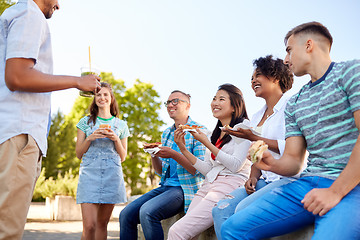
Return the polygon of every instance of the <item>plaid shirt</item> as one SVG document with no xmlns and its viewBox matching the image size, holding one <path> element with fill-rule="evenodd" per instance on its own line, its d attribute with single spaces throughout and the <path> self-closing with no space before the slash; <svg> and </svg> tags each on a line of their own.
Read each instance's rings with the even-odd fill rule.
<svg viewBox="0 0 360 240">
<path fill-rule="evenodd" d="M 184 193 L 184 211 L 186 212 L 195 194 L 203 183 L 203 176 L 200 172 L 196 171 L 195 175 L 190 174 L 188 171 L 179 164 L 177 164 L 177 173 L 179 181 Z M 185 133 L 185 141 L 186 147 L 193 155 L 199 159 L 203 160 L 205 153 L 205 146 L 201 143 L 193 138 L 193 136 L 189 133 Z M 174 143 L 174 138 L 175 124 L 163 131 L 161 142 L 162 141 L 162 146 L 166 146 L 171 148 Z M 162 161 L 162 171 L 160 184 L 164 184 L 165 176 L 166 172 L 169 167 L 170 163 L 170 158 L 160 158 Z M 195 122 L 188 116 L 187 124 L 190 125 L 200 125 Z"/>
</svg>

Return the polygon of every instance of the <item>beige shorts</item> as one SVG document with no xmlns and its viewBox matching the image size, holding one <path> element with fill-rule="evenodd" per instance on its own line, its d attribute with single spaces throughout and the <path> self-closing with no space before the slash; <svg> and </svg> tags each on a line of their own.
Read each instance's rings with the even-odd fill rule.
<svg viewBox="0 0 360 240">
<path fill-rule="evenodd" d="M 41 153 L 34 139 L 30 135 L 22 134 L 9 139 L 0 145 L 0 228 L 0 240 L 4 239 L 9 240 L 22 239 L 23 233 L 28 211 L 31 201 L 35 184 L 41 170 Z"/>
</svg>

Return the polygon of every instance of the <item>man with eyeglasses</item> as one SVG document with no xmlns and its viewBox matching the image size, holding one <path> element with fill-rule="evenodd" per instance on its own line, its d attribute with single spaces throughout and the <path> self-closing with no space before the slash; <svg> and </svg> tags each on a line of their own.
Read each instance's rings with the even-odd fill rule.
<svg viewBox="0 0 360 240">
<path fill-rule="evenodd" d="M 201 125 L 194 121 L 189 117 L 190 103 L 190 95 L 178 90 L 174 90 L 170 95 L 167 101 L 164 103 L 167 108 L 169 116 L 174 120 L 174 124 L 163 132 L 162 137 L 162 146 L 160 151 L 151 158 L 154 169 L 161 176 L 160 187 L 152 190 L 129 204 L 126 208 L 121 211 L 119 219 L 120 223 L 120 240 L 126 240 L 137 239 L 137 224 L 140 223 L 143 229 L 144 235 L 147 240 L 158 239 L 164 239 L 164 234 L 160 221 L 171 217 L 183 211 L 186 212 L 194 195 L 197 191 L 202 183 L 203 177 L 189 162 L 181 153 L 177 145 L 174 141 L 174 132 L 179 125 Z M 191 134 L 187 132 L 185 139 L 187 149 L 198 158 L 203 160 L 205 152 L 205 147 L 199 141 L 195 140 Z"/>
</svg>

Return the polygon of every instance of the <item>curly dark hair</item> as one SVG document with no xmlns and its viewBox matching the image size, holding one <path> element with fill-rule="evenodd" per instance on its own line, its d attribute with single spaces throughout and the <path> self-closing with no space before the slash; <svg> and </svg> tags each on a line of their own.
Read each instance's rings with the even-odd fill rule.
<svg viewBox="0 0 360 240">
<path fill-rule="evenodd" d="M 265 57 L 261 57 L 253 61 L 253 65 L 254 65 L 256 71 L 269 78 L 271 77 L 274 78 L 274 81 L 279 81 L 279 84 L 282 91 L 284 93 L 290 89 L 291 89 L 294 80 L 293 78 L 293 74 L 289 68 L 288 65 L 283 64 L 283 60 L 278 58 L 274 59 L 272 55 L 269 55 Z"/>
</svg>

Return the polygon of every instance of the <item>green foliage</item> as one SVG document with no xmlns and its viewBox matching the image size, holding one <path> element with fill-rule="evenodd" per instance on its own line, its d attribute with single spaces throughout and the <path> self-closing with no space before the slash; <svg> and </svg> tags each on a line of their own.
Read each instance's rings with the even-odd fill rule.
<svg viewBox="0 0 360 240">
<path fill-rule="evenodd" d="M 102 80 L 111 84 L 113 89 L 114 94 L 119 106 L 120 112 L 119 118 L 127 121 L 131 135 L 128 139 L 128 154 L 126 160 L 123 164 L 124 177 L 126 182 L 132 193 L 141 194 L 152 188 L 155 183 L 156 177 L 151 165 L 150 155 L 144 152 L 140 143 L 160 141 L 161 137 L 160 127 L 165 123 L 159 117 L 157 112 L 160 108 L 159 94 L 153 89 L 153 85 L 149 83 L 144 83 L 137 79 L 132 88 L 126 88 L 124 81 L 114 79 L 112 73 L 106 73 L 102 72 L 100 76 Z M 76 156 L 75 148 L 77 131 L 76 125 L 81 118 L 89 114 L 89 107 L 93 99 L 91 98 L 78 97 L 75 102 L 71 111 L 66 117 L 59 112 L 52 117 L 52 124 L 48 138 L 49 144 L 48 156 L 42 161 L 46 169 L 45 178 L 59 179 L 60 174 L 64 176 L 65 172 L 69 171 L 73 174 L 78 174 L 80 161 Z"/>
<path fill-rule="evenodd" d="M 125 181 L 128 183 L 133 193 L 139 194 L 147 191 L 146 186 L 146 180 L 148 177 L 152 186 L 155 181 L 155 174 L 153 169 L 151 166 L 151 160 L 149 154 L 145 153 L 142 148 L 139 147 L 139 143 L 144 142 L 151 142 L 160 141 L 161 137 L 161 133 L 159 129 L 164 123 L 158 116 L 157 111 L 160 107 L 160 101 L 154 101 L 160 97 L 157 92 L 153 89 L 153 85 L 149 83 L 144 83 L 137 79 L 134 86 L 126 91 L 123 98 L 124 104 L 121 105 L 121 108 L 124 113 L 124 117 L 127 121 L 131 135 L 129 139 L 127 160 L 123 163 L 124 169 Z"/>
<path fill-rule="evenodd" d="M 4 11 L 5 9 L 15 4 L 11 1 L 9 0 L 0 0 L 0 16 Z"/>
<path fill-rule="evenodd" d="M 71 168 L 73 174 L 77 174 L 79 169 L 80 160 L 76 158 L 75 145 L 76 129 L 74 120 L 65 117 L 60 111 L 52 117 L 52 122 L 48 138 L 48 147 L 47 156 L 43 160 L 43 165 L 46 169 L 46 173 L 45 177 L 48 178 L 50 177 L 57 178 L 58 174 L 63 174 Z"/>
<path fill-rule="evenodd" d="M 45 174 L 46 170 L 43 168 L 36 184 L 34 192 L 33 199 L 38 200 L 42 200 L 48 197 L 53 198 L 57 195 L 62 195 L 71 196 L 75 198 L 76 194 L 78 180 L 78 176 L 79 175 L 75 176 L 71 173 L 71 169 L 67 172 L 63 176 L 59 174 L 55 180 L 53 177 L 46 179 Z"/>
<path fill-rule="evenodd" d="M 64 116 L 59 110 L 52 118 L 51 123 L 51 127 L 49 132 L 48 141 L 48 145 L 49 147 L 47 153 L 47 157 L 44 157 L 42 162 L 42 166 L 46 169 L 46 173 L 45 177 L 48 178 L 51 176 L 57 176 L 58 172 L 58 169 L 57 162 L 61 155 L 63 151 L 63 149 L 61 149 L 59 136 L 61 133 L 61 126 L 63 125 L 64 121 Z"/>
</svg>

